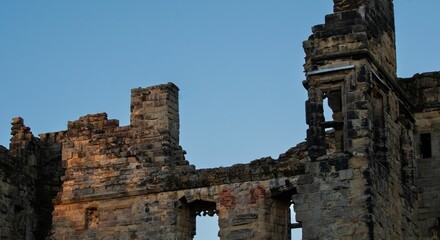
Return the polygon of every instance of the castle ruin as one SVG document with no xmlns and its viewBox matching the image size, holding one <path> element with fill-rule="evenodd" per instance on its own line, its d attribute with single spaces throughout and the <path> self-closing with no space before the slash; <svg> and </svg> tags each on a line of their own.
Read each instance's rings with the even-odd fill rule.
<svg viewBox="0 0 440 240">
<path fill-rule="evenodd" d="M 185 160 L 185 152 L 179 144 L 179 121 L 178 88 L 173 83 L 131 90 L 130 126 L 120 126 L 117 120 L 108 119 L 105 113 L 87 115 L 68 123 L 67 130 L 34 136 L 21 117 L 12 120 L 10 149 L 0 146 L 0 239 L 193 239 L 196 232 L 195 221 L 197 215 L 218 215 L 219 239 L 290 239 L 291 228 L 302 228 L 302 239 L 439 239 L 440 233 L 440 72 L 418 74 L 406 79 L 396 77 L 396 62 L 393 0 L 334 0 L 334 13 L 326 16 L 324 24 L 314 26 L 312 35 L 304 42 L 306 79 L 302 82 L 309 96 L 306 102 L 307 141 L 289 149 L 277 159 L 263 158 L 248 163 L 210 169 L 198 169 Z M 324 109 L 332 109 L 332 119 L 324 119 Z M 297 219 L 291 219 L 290 207 L 293 203 Z"/>
</svg>

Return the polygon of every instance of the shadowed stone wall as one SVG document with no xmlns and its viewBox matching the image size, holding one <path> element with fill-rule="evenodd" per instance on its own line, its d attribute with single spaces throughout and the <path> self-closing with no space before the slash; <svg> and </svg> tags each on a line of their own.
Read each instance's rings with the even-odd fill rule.
<svg viewBox="0 0 440 240">
<path fill-rule="evenodd" d="M 44 239 L 50 231 L 52 222 L 51 218 L 53 210 L 53 205 L 52 201 L 60 189 L 61 182 L 60 177 L 63 173 L 61 166 L 61 145 L 57 143 L 58 137 L 61 133 L 48 134 L 40 139 L 34 137 L 29 127 L 26 127 L 22 118 L 14 118 L 12 122 L 11 135 L 12 136 L 9 150 L 1 146 L 0 147 L 0 239 Z M 49 141 L 46 141 L 48 138 L 53 138 Z"/>
<path fill-rule="evenodd" d="M 440 236 L 440 226 L 439 222 L 440 218 L 440 187 L 438 183 L 440 182 L 440 151 L 439 147 L 440 133 L 440 72 L 433 72 L 429 73 L 417 74 L 410 78 L 400 79 L 402 85 L 409 97 L 413 100 L 414 108 L 414 114 L 416 121 L 415 137 L 413 145 L 420 150 L 417 159 L 417 166 L 416 179 L 417 190 L 420 198 L 419 205 L 417 212 L 417 220 L 420 239 L 438 239 Z"/>
<path fill-rule="evenodd" d="M 304 194 L 312 197 L 319 196 L 313 205 L 309 202 L 311 208 L 304 218 L 300 215 L 299 220 L 303 220 L 303 239 L 315 239 L 324 236 L 335 239 L 341 238 L 354 239 L 416 239 L 415 210 L 417 206 L 417 193 L 415 189 L 416 149 L 414 143 L 415 120 L 410 110 L 412 105 L 408 98 L 397 83 L 395 54 L 394 33 L 393 2 L 388 0 L 340 1 L 334 0 L 334 14 L 325 16 L 325 24 L 313 27 L 313 33 L 304 44 L 306 55 L 305 67 L 307 78 L 304 83 L 309 95 L 306 104 L 308 152 L 312 162 L 306 164 L 306 173 L 312 176 Z M 326 98 L 333 119 L 324 119 L 324 104 Z M 310 219 L 314 221 L 313 231 L 307 231 L 304 221 Z M 327 131 L 332 133 L 333 139 L 328 139 Z"/>
</svg>

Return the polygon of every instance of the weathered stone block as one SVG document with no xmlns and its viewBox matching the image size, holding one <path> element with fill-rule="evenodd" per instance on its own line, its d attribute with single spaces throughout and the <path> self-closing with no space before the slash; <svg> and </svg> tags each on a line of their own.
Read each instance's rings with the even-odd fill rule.
<svg viewBox="0 0 440 240">
<path fill-rule="evenodd" d="M 233 219 L 231 225 L 234 226 L 248 224 L 254 222 L 258 217 L 258 215 L 256 214 L 245 214 L 241 215 L 238 215 Z"/>
<path fill-rule="evenodd" d="M 250 239 L 255 236 L 254 235 L 253 232 L 249 229 L 241 229 L 237 230 L 233 230 L 228 234 L 227 239 L 234 240 Z"/>
</svg>

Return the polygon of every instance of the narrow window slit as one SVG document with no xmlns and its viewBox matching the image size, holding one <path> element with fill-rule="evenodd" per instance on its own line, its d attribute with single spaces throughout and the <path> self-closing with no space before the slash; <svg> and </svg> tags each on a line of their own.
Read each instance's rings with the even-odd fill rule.
<svg viewBox="0 0 440 240">
<path fill-rule="evenodd" d="M 420 151 L 423 159 L 431 158 L 432 156 L 431 138 L 431 134 L 429 133 L 423 133 L 421 134 L 420 135 Z"/>
</svg>

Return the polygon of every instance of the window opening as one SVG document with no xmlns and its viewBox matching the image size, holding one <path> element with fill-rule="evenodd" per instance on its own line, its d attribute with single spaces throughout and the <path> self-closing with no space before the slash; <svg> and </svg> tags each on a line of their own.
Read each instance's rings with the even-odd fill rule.
<svg viewBox="0 0 440 240">
<path fill-rule="evenodd" d="M 211 215 L 200 215 L 196 216 L 196 234 L 195 234 L 193 239 L 196 240 L 216 239 L 220 239 L 218 236 L 219 229 L 218 222 L 218 216 L 215 214 Z"/>
<path fill-rule="evenodd" d="M 343 147 L 343 120 L 342 105 L 341 90 L 334 90 L 332 91 L 324 92 L 322 97 L 323 99 L 323 109 L 324 121 L 321 125 L 326 129 L 327 141 L 328 146 L 327 147 L 328 151 L 333 152 L 342 152 L 344 148 Z"/>
<path fill-rule="evenodd" d="M 85 229 L 90 229 L 97 228 L 99 224 L 99 215 L 98 211 L 96 207 L 90 207 L 86 209 L 85 220 Z"/>
<path fill-rule="evenodd" d="M 302 225 L 301 223 L 296 221 L 296 214 L 294 210 L 294 204 L 292 200 L 289 210 L 290 210 L 291 228 L 291 240 L 301 240 L 302 238 Z"/>
<path fill-rule="evenodd" d="M 14 216 L 12 226 L 12 235 L 11 239 L 22 237 L 25 238 L 25 230 L 23 222 L 23 208 L 17 205 L 16 205 L 14 209 Z"/>
<path fill-rule="evenodd" d="M 430 158 L 432 157 L 431 137 L 431 134 L 429 133 L 423 133 L 421 134 L 420 135 L 420 151 L 423 159 Z"/>
<path fill-rule="evenodd" d="M 177 222 L 177 239 L 193 239 L 197 240 L 212 239 L 219 239 L 218 235 L 219 231 L 218 216 L 217 218 L 218 213 L 216 207 L 216 203 L 207 201 L 200 200 L 196 200 L 188 203 L 185 196 L 178 201 L 176 206 L 178 211 Z"/>
<path fill-rule="evenodd" d="M 323 109 L 324 121 L 327 122 L 332 121 L 333 119 L 333 112 L 331 108 L 329 107 L 327 95 L 325 93 L 323 96 Z"/>
<path fill-rule="evenodd" d="M 286 186 L 271 189 L 273 196 L 273 201 L 270 212 L 271 214 L 271 221 L 270 221 L 272 233 L 272 239 L 285 239 L 298 240 L 302 239 L 302 223 L 297 221 L 296 220 L 296 216 L 294 204 L 294 196 L 296 193 L 296 189 L 291 187 L 289 190 L 285 190 Z"/>
<path fill-rule="evenodd" d="M 195 228 L 194 235 L 193 239 L 197 240 L 212 239 L 219 239 L 218 234 L 219 230 L 217 213 L 216 206 L 215 202 L 210 202 L 198 200 L 190 204 L 190 210 L 195 218 Z"/>
</svg>

